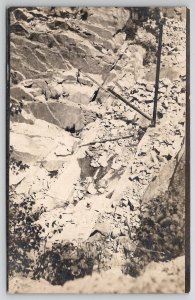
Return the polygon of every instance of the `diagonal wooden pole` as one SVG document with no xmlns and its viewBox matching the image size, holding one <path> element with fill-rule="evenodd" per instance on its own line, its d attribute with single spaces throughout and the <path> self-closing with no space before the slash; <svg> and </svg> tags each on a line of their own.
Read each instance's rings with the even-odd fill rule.
<svg viewBox="0 0 195 300">
<path fill-rule="evenodd" d="M 147 119 L 151 121 L 151 117 L 149 116 L 137 107 L 135 106 L 123 97 L 117 93 L 113 90 L 109 88 L 106 90 L 113 95 L 118 98 L 122 101 L 127 105 L 134 109 L 136 111 Z"/>
</svg>

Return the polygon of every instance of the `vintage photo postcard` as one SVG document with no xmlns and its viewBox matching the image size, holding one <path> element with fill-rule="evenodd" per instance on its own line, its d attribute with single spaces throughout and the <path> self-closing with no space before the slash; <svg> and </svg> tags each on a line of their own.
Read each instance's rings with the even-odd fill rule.
<svg viewBox="0 0 195 300">
<path fill-rule="evenodd" d="M 12 7 L 7 10 L 7 226 L 7 288 L 9 293 L 186 293 L 190 291 L 190 194 L 189 190 L 190 180 L 189 164 L 190 160 L 189 61 L 189 10 L 185 7 Z"/>
</svg>

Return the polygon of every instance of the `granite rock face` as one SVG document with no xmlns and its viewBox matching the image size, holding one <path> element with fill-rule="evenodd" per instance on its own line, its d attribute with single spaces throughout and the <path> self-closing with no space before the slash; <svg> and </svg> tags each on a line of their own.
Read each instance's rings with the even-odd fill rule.
<svg viewBox="0 0 195 300">
<path fill-rule="evenodd" d="M 183 153 L 185 149 L 186 73 L 185 50 L 186 44 L 185 9 L 163 10 L 167 22 L 164 27 L 157 121 L 156 127 L 152 127 L 150 121 L 108 91 L 112 89 L 143 112 L 152 118 L 156 63 L 155 56 L 157 47 L 158 27 L 155 20 L 155 11 L 129 8 L 67 8 L 63 7 L 49 8 L 10 8 L 10 204 L 10 240 L 12 244 L 10 262 L 11 293 L 23 290 L 23 284 L 15 290 L 13 277 L 24 276 L 38 280 L 46 280 L 56 285 L 93 273 L 91 280 L 100 281 L 108 274 L 106 270 L 118 267 L 126 274 L 136 277 L 148 263 L 152 264 L 155 257 L 148 255 L 144 266 L 140 262 L 139 247 L 158 252 L 155 240 L 151 247 L 144 244 L 144 237 L 139 233 L 150 231 L 144 222 L 151 212 L 157 198 L 170 191 L 169 196 L 164 197 L 164 211 L 163 219 L 169 217 L 170 211 L 166 211 L 167 200 L 177 192 L 178 185 L 171 189 L 178 166 L 186 164 Z M 54 248 L 66 246 L 77 247 L 86 253 L 88 245 L 92 245 L 93 250 L 90 258 L 93 262 L 93 267 L 89 266 L 85 256 L 82 261 L 78 253 L 71 264 L 71 271 L 63 271 L 62 282 L 58 281 L 59 269 L 55 264 L 45 266 L 45 272 L 38 264 L 51 259 L 50 254 L 51 250 L 59 255 L 59 266 L 64 265 L 70 257 L 64 259 L 64 251 Z M 178 233 L 175 224 L 169 224 L 170 230 L 164 240 L 169 241 L 169 234 L 178 236 L 178 250 L 171 256 L 167 256 L 172 246 L 162 249 L 163 254 L 159 261 L 171 259 L 183 255 L 184 236 Z M 177 197 L 182 209 L 178 208 L 175 213 L 184 219 L 183 207 L 183 197 Z M 25 243 L 28 235 L 29 248 L 23 247 L 16 253 L 19 238 Z M 91 292 L 84 289 L 85 279 L 78 279 L 81 292 Z M 116 292 L 136 292 L 125 285 L 124 291 L 120 286 Z M 22 213 L 16 222 L 11 219 L 13 213 Z M 124 281 L 139 282 L 145 275 L 136 279 L 126 279 L 124 274 Z M 61 292 L 70 290 L 67 282 L 61 289 L 56 287 Z M 31 267 L 27 271 L 22 266 L 27 260 Z M 95 272 L 102 270 L 106 272 L 96 278 Z M 26 236 L 17 235 L 26 227 Z M 147 292 L 145 286 L 138 292 Z M 43 285 L 48 286 L 49 282 L 43 281 Z M 165 290 L 156 286 L 156 291 Z M 181 271 L 184 281 L 184 267 Z M 18 266 L 14 263 L 18 256 Z M 75 267 L 74 262 L 81 267 Z"/>
</svg>

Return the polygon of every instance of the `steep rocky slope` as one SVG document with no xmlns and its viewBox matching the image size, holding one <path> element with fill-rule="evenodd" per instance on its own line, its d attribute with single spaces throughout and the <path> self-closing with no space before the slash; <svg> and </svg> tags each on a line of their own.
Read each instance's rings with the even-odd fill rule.
<svg viewBox="0 0 195 300">
<path fill-rule="evenodd" d="M 134 9 L 114 8 L 15 8 L 10 10 L 10 186 L 10 278 L 21 275 L 38 280 L 43 278 L 56 285 L 102 270 L 119 267 L 124 273 L 136 276 L 152 260 L 160 261 L 168 260 L 184 254 L 184 235 L 183 231 L 184 207 L 183 192 L 178 192 L 178 186 L 170 191 L 178 164 L 184 166 L 185 108 L 186 67 L 185 62 L 185 9 L 166 10 L 166 23 L 164 27 L 162 61 L 158 108 L 158 119 L 156 127 L 151 127 L 151 122 L 105 90 L 112 89 L 148 115 L 152 117 L 155 71 L 155 57 L 158 29 L 151 11 L 147 11 L 148 19 Z M 174 222 L 169 220 L 173 213 L 175 217 Z M 181 222 L 179 234 L 178 225 L 178 217 Z M 180 195 L 175 200 L 174 192 Z M 162 211 L 157 211 L 160 203 Z M 151 222 L 157 225 L 155 230 Z M 151 219 L 153 209 L 155 214 Z M 183 190 L 185 185 L 182 181 Z"/>
</svg>

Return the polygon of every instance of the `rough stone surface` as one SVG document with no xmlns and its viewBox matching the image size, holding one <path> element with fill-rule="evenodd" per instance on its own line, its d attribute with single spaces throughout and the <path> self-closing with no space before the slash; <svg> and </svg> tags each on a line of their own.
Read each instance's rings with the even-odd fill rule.
<svg viewBox="0 0 195 300">
<path fill-rule="evenodd" d="M 21 253 L 17 254 L 20 271 L 16 268 L 11 270 L 9 289 L 10 293 L 25 292 L 54 292 L 79 293 L 104 292 L 122 293 L 135 292 L 160 292 L 171 293 L 184 291 L 184 258 L 180 257 L 168 262 L 152 262 L 151 255 L 145 266 L 141 267 L 142 259 L 136 256 L 139 251 L 139 231 L 142 225 L 142 217 L 145 212 L 141 209 L 169 191 L 185 147 L 186 89 L 186 64 L 185 50 L 186 44 L 185 9 L 173 11 L 168 9 L 164 29 L 157 118 L 156 127 L 151 126 L 151 122 L 105 89 L 111 88 L 147 115 L 152 116 L 155 78 L 156 25 L 151 16 L 148 21 L 142 18 L 136 9 L 114 8 L 29 8 L 14 8 L 10 13 L 11 24 L 10 67 L 10 201 L 13 201 L 11 209 L 16 209 L 16 213 L 24 214 L 23 219 L 27 229 L 30 222 L 32 228 L 39 228 L 39 240 L 32 250 L 24 250 L 27 260 L 31 258 L 32 267 L 26 274 L 21 266 L 27 264 L 21 258 Z M 59 282 L 52 277 L 56 265 L 50 265 L 44 256 L 58 245 L 62 247 L 68 243 L 73 247 L 82 245 L 84 254 L 92 255 L 85 248 L 92 244 L 96 248 L 92 252 L 95 257 L 91 276 L 83 271 L 83 278 L 77 278 L 78 261 L 73 267 L 70 282 Z M 21 215 L 18 219 L 19 224 L 11 224 L 12 239 L 16 242 L 15 249 L 19 246 L 14 238 L 25 228 L 20 223 Z M 37 277 L 37 257 L 42 258 L 46 265 L 39 278 Z M 162 222 L 177 234 L 175 223 L 170 225 L 169 215 Z M 183 209 L 182 197 L 178 197 L 178 201 Z M 87 263 L 82 261 L 81 266 L 85 270 Z M 184 253 L 178 250 L 176 257 L 180 256 Z M 177 194 L 178 186 L 171 192 Z M 26 244 L 31 246 L 31 238 Z M 144 258 L 150 256 L 144 252 Z M 169 235 L 164 238 L 169 242 Z M 12 256 L 12 267 L 15 260 Z M 135 272 L 132 276 L 132 265 Z M 149 252 L 150 247 L 144 250 Z"/>
</svg>

